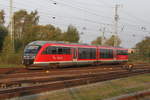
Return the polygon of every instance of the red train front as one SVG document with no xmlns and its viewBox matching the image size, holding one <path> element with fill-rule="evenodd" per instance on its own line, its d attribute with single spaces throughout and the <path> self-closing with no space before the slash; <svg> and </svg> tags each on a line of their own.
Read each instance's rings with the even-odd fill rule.
<svg viewBox="0 0 150 100">
<path fill-rule="evenodd" d="M 106 63 L 123 63 L 128 61 L 128 56 L 127 49 L 119 48 L 108 47 L 96 46 L 80 44 L 72 44 L 59 42 L 41 41 L 35 41 L 33 42 L 28 44 L 26 47 L 24 51 L 23 64 L 29 68 L 49 68 L 66 66 L 81 65 L 97 64 Z"/>
</svg>

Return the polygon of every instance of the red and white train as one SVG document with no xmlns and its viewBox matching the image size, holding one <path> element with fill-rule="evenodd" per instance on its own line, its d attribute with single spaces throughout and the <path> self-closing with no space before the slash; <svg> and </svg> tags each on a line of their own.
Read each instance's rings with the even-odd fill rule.
<svg viewBox="0 0 150 100">
<path fill-rule="evenodd" d="M 96 65 L 104 63 L 114 63 L 123 64 L 127 62 L 128 60 L 128 49 L 112 47 L 96 46 L 81 44 L 66 43 L 60 42 L 42 41 L 36 41 L 29 43 L 26 47 L 24 51 L 23 62 L 24 65 L 28 68 L 51 68 L 65 66 L 81 65 L 96 64 Z"/>
</svg>

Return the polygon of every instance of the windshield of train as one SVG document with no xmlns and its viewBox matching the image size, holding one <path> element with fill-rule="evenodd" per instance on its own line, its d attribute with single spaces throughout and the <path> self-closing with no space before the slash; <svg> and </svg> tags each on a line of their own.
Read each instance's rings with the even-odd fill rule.
<svg viewBox="0 0 150 100">
<path fill-rule="evenodd" d="M 28 46 L 27 48 L 26 46 L 24 53 L 27 54 L 37 54 L 41 47 L 39 46 Z"/>
</svg>

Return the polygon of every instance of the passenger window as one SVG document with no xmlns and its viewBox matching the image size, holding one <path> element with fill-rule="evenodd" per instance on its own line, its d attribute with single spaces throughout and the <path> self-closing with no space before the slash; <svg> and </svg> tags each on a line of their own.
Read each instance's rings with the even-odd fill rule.
<svg viewBox="0 0 150 100">
<path fill-rule="evenodd" d="M 61 47 L 56 48 L 58 49 L 58 54 L 63 54 L 63 48 Z"/>
<path fill-rule="evenodd" d="M 77 55 L 79 55 L 79 59 L 96 59 L 96 49 L 94 48 L 79 48 L 78 51 L 79 54 Z"/>
<path fill-rule="evenodd" d="M 113 50 L 111 49 L 100 49 L 100 58 L 113 58 Z"/>
<path fill-rule="evenodd" d="M 71 51 L 69 50 L 72 50 L 68 47 L 60 47 L 50 46 L 46 48 L 42 53 L 43 54 L 71 54 Z"/>
<path fill-rule="evenodd" d="M 49 47 L 48 50 L 48 54 L 57 54 L 57 47 Z"/>
<path fill-rule="evenodd" d="M 67 47 L 63 47 L 63 54 L 71 54 L 71 48 Z"/>
</svg>

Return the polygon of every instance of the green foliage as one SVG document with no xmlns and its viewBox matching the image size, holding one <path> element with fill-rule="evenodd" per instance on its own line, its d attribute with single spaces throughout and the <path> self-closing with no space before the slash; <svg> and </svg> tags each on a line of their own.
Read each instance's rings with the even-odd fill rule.
<svg viewBox="0 0 150 100">
<path fill-rule="evenodd" d="M 4 40 L 8 33 L 8 31 L 4 26 L 0 26 L 0 50 L 1 52 Z"/>
<path fill-rule="evenodd" d="M 130 59 L 131 59 L 135 62 L 140 62 L 138 61 L 150 63 L 150 37 L 146 37 L 145 39 L 140 42 L 136 44 L 136 53 L 130 55 Z"/>
<path fill-rule="evenodd" d="M 144 56 L 147 57 L 149 57 L 150 59 L 150 37 L 146 37 L 146 38 L 137 44 L 136 47 L 137 48 L 139 53 Z"/>
<path fill-rule="evenodd" d="M 8 33 L 8 31 L 6 27 L 4 26 L 5 20 L 3 19 L 5 19 L 4 15 L 4 11 L 2 9 L 0 12 L 0 52 L 2 50 L 3 42 Z"/>
<path fill-rule="evenodd" d="M 40 25 L 37 25 L 30 27 L 28 31 L 24 37 L 23 42 L 25 45 L 29 43 L 30 42 L 38 40 L 46 40 L 49 41 L 47 40 L 55 41 L 59 41 L 60 40 L 61 30 L 58 28 L 53 27 L 55 26 L 49 25 L 44 26 Z"/>
<path fill-rule="evenodd" d="M 1 64 L 21 64 L 21 60 L 23 59 L 21 59 L 23 52 L 22 54 L 22 50 L 18 51 L 20 52 L 15 52 L 12 50 L 12 46 L 11 39 L 10 35 L 7 35 L 4 41 L 4 43 L 0 58 Z"/>
<path fill-rule="evenodd" d="M 18 51 L 22 46 L 24 47 L 26 43 L 22 42 L 25 41 L 26 38 L 24 38 L 28 33 L 28 32 L 31 28 L 32 27 L 38 24 L 39 19 L 38 12 L 36 11 L 29 13 L 28 12 L 24 10 L 20 10 L 20 11 L 14 13 L 14 25 L 15 31 L 14 29 L 15 43 L 15 50 Z"/>
<path fill-rule="evenodd" d="M 114 46 L 114 39 L 117 39 L 117 45 L 118 47 L 121 43 L 121 41 L 119 37 L 115 37 L 113 34 L 109 39 L 105 40 L 103 45 L 110 46 Z M 91 44 L 98 45 L 102 45 L 102 37 L 97 37 L 97 39 L 92 41 Z"/>
<path fill-rule="evenodd" d="M 4 18 L 5 19 L 4 15 L 4 11 L 2 9 L 0 12 L 0 25 L 3 26 L 5 22 Z"/>
<path fill-rule="evenodd" d="M 63 34 L 62 39 L 63 41 L 67 41 L 72 43 L 76 43 L 79 42 L 79 38 L 80 40 L 79 36 L 79 32 L 78 31 L 74 26 L 70 25 L 69 24 L 67 31 Z"/>
<path fill-rule="evenodd" d="M 122 43 L 121 42 L 120 38 L 113 35 L 108 39 L 106 40 L 104 44 L 108 46 L 114 46 L 114 40 L 117 39 L 117 43 L 116 46 L 118 46 Z"/>
<path fill-rule="evenodd" d="M 146 37 L 145 39 L 140 42 L 136 44 L 135 53 L 131 54 L 129 54 L 129 62 L 140 63 L 150 63 L 150 37 Z"/>
<path fill-rule="evenodd" d="M 102 37 L 97 37 L 97 39 L 92 41 L 91 44 L 96 45 L 102 45 Z"/>
<path fill-rule="evenodd" d="M 9 35 L 7 35 L 4 41 L 3 46 L 2 52 L 3 54 L 6 53 L 13 53 L 12 49 L 11 36 Z"/>
</svg>

